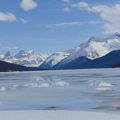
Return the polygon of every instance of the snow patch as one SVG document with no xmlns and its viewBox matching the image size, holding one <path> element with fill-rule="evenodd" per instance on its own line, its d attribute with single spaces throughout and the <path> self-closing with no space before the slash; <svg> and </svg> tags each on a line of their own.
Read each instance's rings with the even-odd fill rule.
<svg viewBox="0 0 120 120">
<path fill-rule="evenodd" d="M 0 92 L 3 92 L 7 90 L 7 88 L 3 86 L 0 86 Z"/>
<path fill-rule="evenodd" d="M 42 84 L 38 83 L 28 83 L 22 86 L 26 87 L 39 88 L 44 87 L 48 87 L 51 86 L 47 83 L 40 83 Z"/>
<path fill-rule="evenodd" d="M 62 81 L 57 81 L 59 82 L 55 82 L 54 85 L 57 86 L 61 87 L 65 86 L 69 86 L 69 83 Z"/>
<path fill-rule="evenodd" d="M 109 83 L 108 83 L 103 82 L 99 83 L 98 87 L 95 89 L 98 90 L 102 91 L 111 90 L 113 85 Z"/>
</svg>

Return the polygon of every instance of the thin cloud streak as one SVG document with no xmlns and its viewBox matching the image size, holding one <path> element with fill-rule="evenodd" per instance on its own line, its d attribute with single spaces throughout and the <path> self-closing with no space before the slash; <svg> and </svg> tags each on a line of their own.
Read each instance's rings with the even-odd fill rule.
<svg viewBox="0 0 120 120">
<path fill-rule="evenodd" d="M 59 23 L 47 24 L 40 24 L 36 25 L 36 27 L 40 27 L 49 28 L 66 28 L 75 27 L 79 27 L 83 25 L 89 25 L 87 24 L 91 25 L 102 24 L 105 22 L 99 21 L 83 21 L 85 22 L 81 21 L 75 21 L 71 22 L 63 22 Z"/>
</svg>

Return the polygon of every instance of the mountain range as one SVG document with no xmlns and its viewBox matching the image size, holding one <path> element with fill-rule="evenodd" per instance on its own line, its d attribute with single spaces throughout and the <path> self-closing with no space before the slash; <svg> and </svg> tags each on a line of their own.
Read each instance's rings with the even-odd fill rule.
<svg viewBox="0 0 120 120">
<path fill-rule="evenodd" d="M 51 54 L 37 54 L 33 51 L 32 50 L 28 51 L 22 50 L 17 53 L 18 54 L 13 55 L 9 52 L 0 55 L 0 60 L 6 62 L 13 64 L 21 65 L 27 67 L 27 68 L 32 67 L 37 67 L 37 68 L 42 70 L 59 69 L 75 69 L 100 68 L 104 68 L 119 67 L 120 65 L 120 34 L 118 33 L 114 33 L 114 34 L 109 36 L 109 37 L 99 39 L 99 38 L 92 37 L 87 41 L 83 43 L 72 49 L 60 52 L 58 52 Z"/>
<path fill-rule="evenodd" d="M 37 54 L 32 50 L 27 51 L 23 50 L 20 50 L 19 52 L 14 55 L 11 55 L 10 51 L 6 52 L 5 54 L 1 54 L 0 56 L 0 60 L 3 61 L 16 64 L 21 65 L 28 67 L 37 67 L 41 65 L 46 59 L 49 55 L 50 54 Z"/>
<path fill-rule="evenodd" d="M 89 62 L 95 64 L 98 59 L 101 60 L 108 56 L 106 55 L 113 54 L 114 54 L 113 51 L 117 51 L 117 53 L 119 53 L 120 47 L 120 34 L 118 33 L 113 33 L 115 34 L 111 35 L 108 37 L 101 39 L 93 37 L 90 38 L 87 42 L 83 43 L 76 47 L 70 50 L 64 51 L 59 54 L 56 55 L 56 57 L 53 53 L 49 58 L 53 58 L 51 59 L 45 59 L 47 60 L 43 62 L 40 67 L 42 69 L 67 69 L 88 68 L 100 68 L 100 66 L 96 65 L 92 66 L 92 65 L 87 66 Z M 114 60 L 111 55 L 111 58 L 109 58 L 108 63 L 111 59 L 112 61 Z M 119 64 L 120 63 L 120 59 L 117 63 L 113 63 L 115 64 Z M 117 60 L 120 57 L 116 56 L 115 56 Z M 101 65 L 101 67 L 101 68 L 106 66 Z M 113 65 L 109 65 L 110 68 Z M 85 65 L 86 63 L 87 61 L 87 65 Z M 61 53 L 62 55 L 62 57 L 61 58 Z M 104 63 L 103 61 L 102 65 Z M 107 65 L 106 67 L 108 67 Z M 57 61 L 58 60 L 60 61 Z"/>
</svg>

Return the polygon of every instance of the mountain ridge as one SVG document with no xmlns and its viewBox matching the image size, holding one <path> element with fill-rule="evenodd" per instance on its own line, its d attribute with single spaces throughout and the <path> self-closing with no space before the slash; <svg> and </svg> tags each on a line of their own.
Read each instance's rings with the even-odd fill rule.
<svg viewBox="0 0 120 120">
<path fill-rule="evenodd" d="M 105 38 L 99 38 L 93 37 L 89 38 L 87 42 L 82 43 L 76 47 L 72 49 L 63 51 L 61 52 L 56 52 L 52 54 L 37 54 L 32 50 L 27 51 L 25 50 L 21 50 L 17 53 L 15 55 L 11 55 L 11 54 L 9 51 L 4 54 L 1 54 L 0 56 L 0 60 L 3 61 L 11 63 L 28 67 L 37 67 L 41 69 L 47 70 L 56 68 L 57 65 L 60 66 L 68 65 L 66 64 L 73 62 L 71 61 L 75 61 L 80 58 L 82 65 L 83 61 L 93 61 L 97 59 L 105 56 L 113 51 L 117 51 L 120 50 L 120 33 L 114 33 L 114 34 L 109 36 Z M 116 64 L 118 64 L 117 62 Z"/>
<path fill-rule="evenodd" d="M 34 71 L 41 70 L 39 68 L 33 67 L 27 67 L 20 65 L 15 64 L 6 62 L 4 61 L 0 61 L 0 72 L 7 72 L 20 71 Z"/>
<path fill-rule="evenodd" d="M 120 62 L 120 50 L 116 50 L 118 51 L 113 51 L 104 56 L 101 57 L 96 59 L 92 60 L 84 56 L 82 57 L 80 57 L 72 61 L 67 63 L 67 64 L 62 65 L 58 64 L 55 66 L 54 65 L 54 69 L 83 69 L 98 68 L 116 68 L 118 66 L 119 68 Z"/>
<path fill-rule="evenodd" d="M 27 51 L 25 50 L 20 50 L 19 52 L 14 55 L 11 55 L 11 53 L 9 51 L 4 54 L 0 55 L 0 60 L 11 63 L 16 63 L 14 64 L 22 65 L 28 67 L 37 67 L 41 65 L 42 63 L 43 62 L 44 62 L 49 55 L 47 54 L 37 54 L 32 50 Z"/>
</svg>

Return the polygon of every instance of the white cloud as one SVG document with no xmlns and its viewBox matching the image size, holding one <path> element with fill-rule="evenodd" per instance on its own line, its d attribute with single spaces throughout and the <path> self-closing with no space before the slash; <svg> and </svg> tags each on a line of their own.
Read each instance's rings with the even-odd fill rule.
<svg viewBox="0 0 120 120">
<path fill-rule="evenodd" d="M 82 9 L 88 11 L 86 12 L 98 13 L 101 18 L 105 21 L 106 21 L 106 22 L 103 27 L 105 31 L 105 33 L 109 33 L 120 32 L 120 4 L 112 5 L 113 6 L 102 5 L 90 6 L 88 3 L 84 2 L 78 2 L 80 3 L 72 4 L 72 7 Z"/>
<path fill-rule="evenodd" d="M 25 24 L 28 22 L 28 21 L 23 18 L 20 18 L 20 21 Z"/>
<path fill-rule="evenodd" d="M 38 5 L 38 3 L 34 0 L 22 0 L 20 4 L 20 7 L 26 11 L 28 11 L 37 7 Z"/>
<path fill-rule="evenodd" d="M 71 1 L 69 0 L 63 0 L 63 2 L 68 3 Z"/>
<path fill-rule="evenodd" d="M 47 28 L 52 28 L 65 27 L 69 27 L 80 26 L 81 24 L 81 22 L 65 22 L 61 23 L 51 24 L 46 25 Z"/>
<path fill-rule="evenodd" d="M 93 11 L 92 10 L 89 5 L 88 3 L 84 2 L 78 2 L 80 3 L 72 4 L 72 7 L 74 7 L 85 10 L 89 11 Z"/>
<path fill-rule="evenodd" d="M 103 24 L 103 22 L 99 21 L 72 21 L 70 22 L 63 22 L 59 23 L 47 24 L 37 24 L 36 27 L 40 27 L 49 28 L 54 28 L 52 29 L 57 28 L 65 28 L 76 27 L 80 27 L 84 25 L 90 25 Z"/>
<path fill-rule="evenodd" d="M 63 7 L 63 11 L 67 13 L 68 11 L 69 13 L 71 9 L 69 7 L 65 7 L 64 9 Z"/>
<path fill-rule="evenodd" d="M 17 21 L 17 20 L 16 16 L 12 13 L 8 12 L 4 13 L 5 12 L 0 12 L 0 21 L 6 22 L 9 21 L 10 22 Z"/>
<path fill-rule="evenodd" d="M 104 29 L 106 33 L 109 33 L 120 32 L 120 4 L 117 4 L 113 6 L 109 6 L 101 5 L 93 7 L 93 10 L 99 13 L 101 18 L 106 21 L 108 22 L 104 25 Z"/>
<path fill-rule="evenodd" d="M 13 13 L 7 12 L 0 12 L 0 22 L 21 22 L 25 24 L 28 22 L 28 21 L 23 18 L 17 18 Z"/>
</svg>

